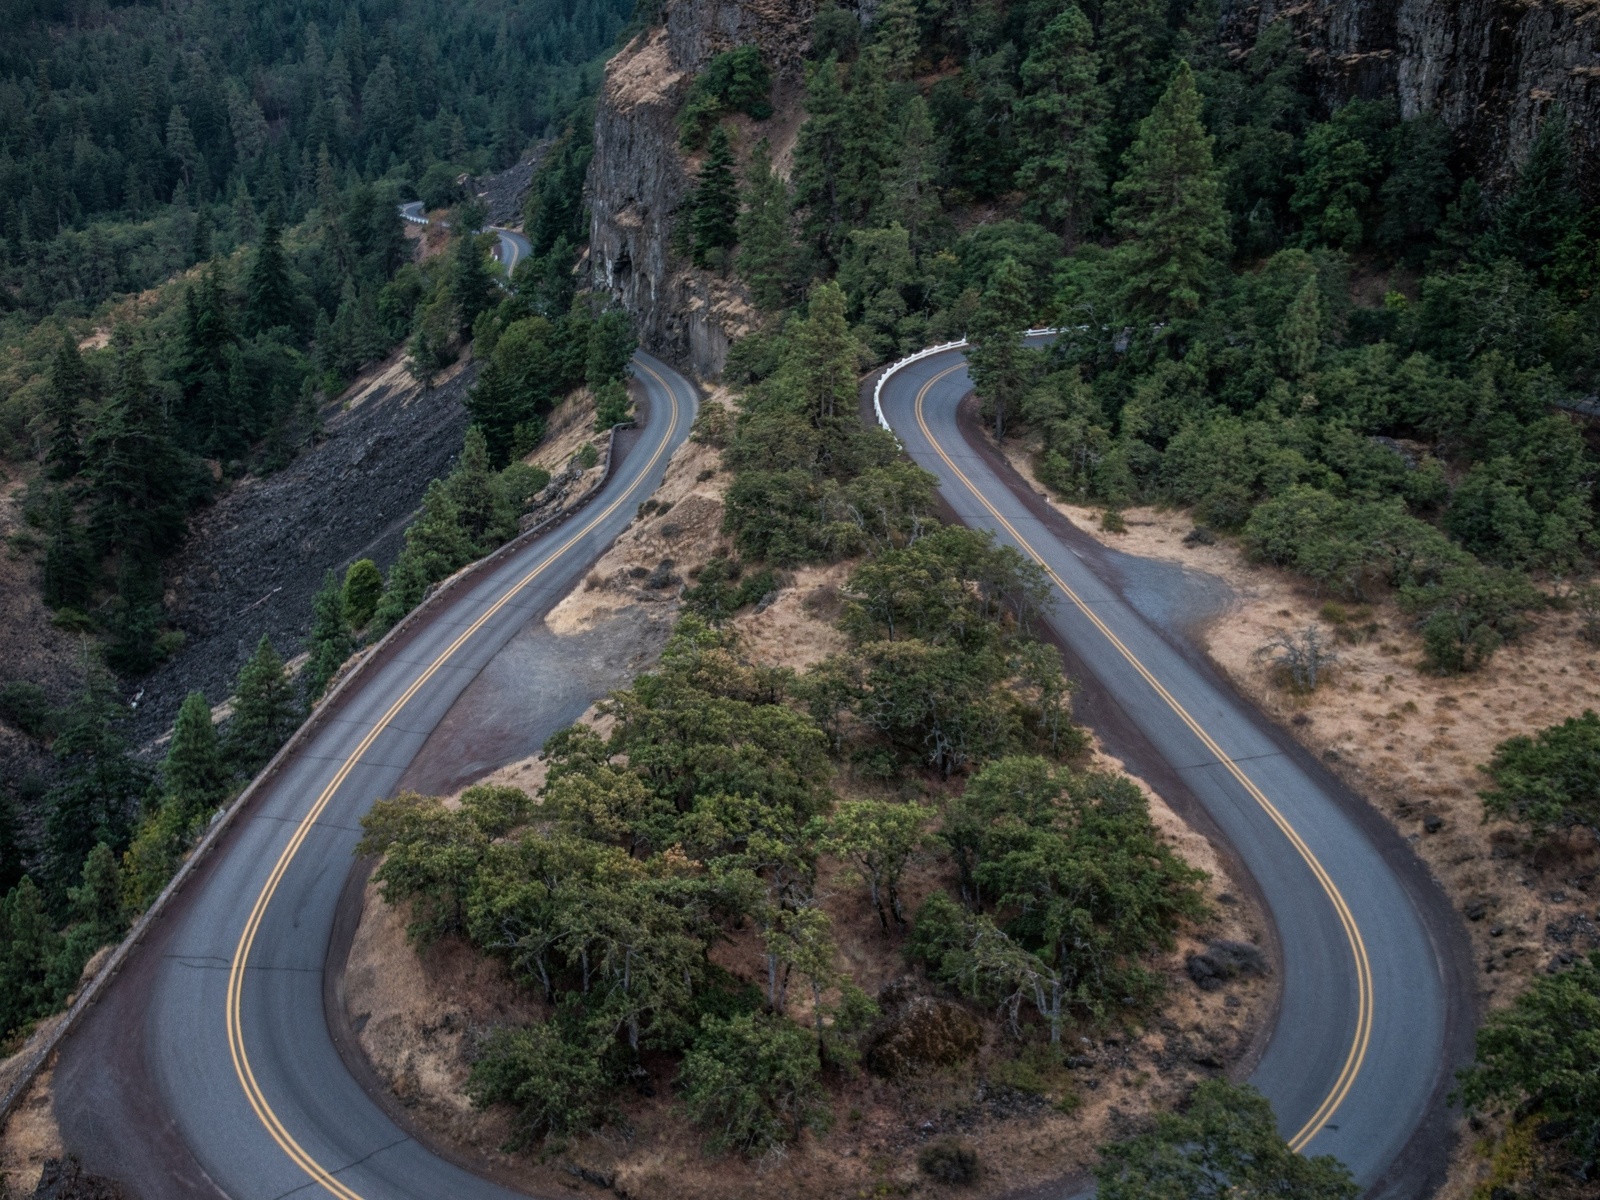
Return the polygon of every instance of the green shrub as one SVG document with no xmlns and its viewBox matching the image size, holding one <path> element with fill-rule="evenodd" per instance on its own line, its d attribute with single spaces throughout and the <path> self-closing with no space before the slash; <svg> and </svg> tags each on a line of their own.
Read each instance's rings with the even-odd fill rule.
<svg viewBox="0 0 1600 1200">
<path fill-rule="evenodd" d="M 614 1081 L 607 1069 L 606 1047 L 583 1035 L 578 1022 L 560 1020 L 519 1028 L 502 1028 L 491 1034 L 471 1069 L 466 1092 L 479 1107 L 502 1103 L 516 1107 L 519 1144 L 546 1134 L 562 1135 L 586 1131 L 601 1125 L 612 1111 L 606 1097 Z"/>
<path fill-rule="evenodd" d="M 1499 743 L 1487 769 L 1494 786 L 1480 793 L 1488 814 L 1513 818 L 1541 833 L 1576 825 L 1600 832 L 1600 716 L 1587 709 L 1581 716 L 1538 731 L 1532 737 L 1518 736 Z"/>
<path fill-rule="evenodd" d="M 949 1185 L 964 1186 L 976 1182 L 980 1172 L 977 1152 L 968 1144 L 953 1137 L 944 1137 L 931 1142 L 920 1151 L 917 1158 L 919 1169 L 937 1182 Z"/>
<path fill-rule="evenodd" d="M 601 386 L 595 395 L 596 407 L 595 428 L 597 432 L 606 432 L 614 426 L 632 420 L 633 406 L 625 384 L 619 380 L 611 380 Z"/>
<path fill-rule="evenodd" d="M 1477 1034 L 1475 1063 L 1460 1073 L 1459 1099 L 1471 1113 L 1498 1106 L 1533 1113 L 1545 1119 L 1539 1138 L 1560 1141 L 1578 1158 L 1580 1168 L 1592 1169 L 1600 1159 L 1600 952 L 1593 952 L 1567 970 L 1536 978 L 1511 1006 L 1492 1013 Z"/>
<path fill-rule="evenodd" d="M 343 596 L 345 611 L 351 627 L 360 630 L 370 622 L 382 592 L 383 580 L 379 569 L 372 560 L 363 558 L 352 563 L 346 572 L 343 585 Z"/>
<path fill-rule="evenodd" d="M 30 736 L 40 738 L 52 733 L 56 724 L 56 715 L 42 688 L 30 681 L 16 680 L 0 686 L 0 717 Z"/>
<path fill-rule="evenodd" d="M 747 1013 L 724 1019 L 705 1017 L 693 1045 L 684 1058 L 681 1080 L 682 1091 L 692 1119 L 708 1130 L 712 1148 L 757 1154 L 797 1139 L 805 1127 L 822 1128 L 825 1118 L 815 1037 L 781 1017 L 763 1013 Z"/>
<path fill-rule="evenodd" d="M 1298 1200 L 1354 1200 L 1361 1192 L 1345 1166 L 1332 1156 L 1303 1157 L 1290 1150 L 1280 1135 L 1270 1103 L 1250 1086 L 1238 1087 L 1220 1079 L 1199 1083 L 1183 1112 L 1158 1115 L 1153 1131 L 1101 1148 L 1101 1164 L 1094 1169 L 1100 1200 L 1165 1200 L 1169 1197 L 1228 1196 L 1291 1196 Z"/>
</svg>

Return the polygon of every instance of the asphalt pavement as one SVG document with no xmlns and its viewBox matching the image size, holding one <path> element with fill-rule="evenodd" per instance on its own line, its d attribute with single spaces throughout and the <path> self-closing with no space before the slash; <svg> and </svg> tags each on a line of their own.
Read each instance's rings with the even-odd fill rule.
<svg viewBox="0 0 1600 1200">
<path fill-rule="evenodd" d="M 635 367 L 649 400 L 646 425 L 600 497 L 551 532 L 481 571 L 383 655 L 245 813 L 61 1052 L 53 1084 L 63 1140 L 90 1170 L 122 1180 L 147 1199 L 226 1195 L 242 1200 L 314 1196 L 502 1199 L 514 1194 L 429 1151 L 392 1120 L 380 1098 L 344 1064 L 325 1017 L 325 966 L 364 811 L 392 790 L 463 691 L 518 631 L 545 614 L 624 528 L 687 434 L 697 406 L 693 387 L 662 363 L 640 353 Z M 1078 539 L 962 430 L 957 408 L 970 387 L 959 350 L 911 362 L 884 385 L 883 411 L 911 457 L 941 477 L 941 492 L 958 518 L 1030 553 L 1050 571 L 1058 592 L 1050 621 L 1081 672 L 1160 758 L 1163 769 L 1205 812 L 1265 899 L 1281 955 L 1281 1002 L 1272 1034 L 1250 1078 L 1274 1103 L 1284 1135 L 1305 1152 L 1337 1154 L 1377 1196 L 1421 1196 L 1438 1174 L 1448 1136 L 1442 1099 L 1471 1029 L 1458 926 L 1440 892 L 1390 827 L 1230 690 L 1192 651 L 1130 603 L 1088 538 Z M 528 717 L 551 732 L 574 719 L 592 698 L 567 688 Z"/>
<path fill-rule="evenodd" d="M 485 227 L 497 235 L 498 241 L 494 251 L 496 259 L 501 262 L 508 276 L 522 259 L 531 255 L 531 244 L 525 236 L 519 232 L 498 226 Z M 432 222 L 425 216 L 423 203 L 419 200 L 398 205 L 403 220 L 415 225 L 427 225 Z"/>
<path fill-rule="evenodd" d="M 1281 960 L 1281 1003 L 1269 1042 L 1249 1078 L 1274 1104 L 1282 1132 L 1297 1151 L 1338 1156 L 1376 1196 L 1423 1196 L 1442 1171 L 1450 1121 L 1444 1107 L 1451 1074 L 1467 1049 L 1472 1003 L 1459 920 L 1398 835 L 1287 736 L 1240 699 L 1190 647 L 1137 610 L 1086 536 L 1076 537 L 958 418 L 960 403 L 972 388 L 961 349 L 953 349 L 911 362 L 887 377 L 880 396 L 883 416 L 913 460 L 939 477 L 941 495 L 961 522 L 990 532 L 1046 567 L 1056 593 L 1049 621 L 1069 653 L 1134 733 L 1155 750 L 1168 774 L 1200 804 L 1254 881 L 1276 927 Z"/>
<path fill-rule="evenodd" d="M 695 389 L 672 369 L 641 352 L 634 367 L 648 399 L 645 426 L 599 496 L 548 533 L 479 571 L 381 656 L 259 796 L 62 1050 L 55 1074 L 55 1106 L 64 1142 L 91 1171 L 121 1180 L 147 1200 L 220 1194 L 242 1200 L 330 1194 L 338 1197 L 502 1200 L 514 1194 L 437 1156 L 407 1135 L 344 1065 L 324 1017 L 324 966 L 363 815 L 376 799 L 392 794 L 407 767 L 471 681 L 526 624 L 541 619 L 615 539 L 659 483 L 671 454 L 686 438 L 698 406 Z M 548 734 L 569 723 L 596 698 L 564 687 L 558 700 L 527 715 Z M 559 650 L 545 670 L 562 672 Z"/>
</svg>

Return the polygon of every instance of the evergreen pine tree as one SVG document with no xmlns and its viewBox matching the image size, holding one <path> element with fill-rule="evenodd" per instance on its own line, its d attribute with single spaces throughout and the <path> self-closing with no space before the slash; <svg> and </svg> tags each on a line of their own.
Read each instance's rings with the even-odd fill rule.
<svg viewBox="0 0 1600 1200">
<path fill-rule="evenodd" d="M 178 428 L 194 449 L 224 457 L 236 457 L 246 447 L 228 380 L 234 339 L 228 320 L 225 298 L 217 268 L 213 265 L 201 278 L 198 288 L 191 285 L 184 290 L 184 317 L 179 340 L 175 376 L 181 390 L 177 418 Z"/>
<path fill-rule="evenodd" d="M 111 848 L 103 842 L 96 845 L 85 860 L 80 885 L 69 889 L 69 901 L 73 919 L 85 927 L 75 931 L 76 939 L 86 948 L 99 946 L 115 940 L 121 935 L 127 924 L 127 915 L 123 900 L 122 878 L 116 857 Z"/>
<path fill-rule="evenodd" d="M 789 224 L 789 194 L 785 181 L 772 170 L 769 142 L 763 138 L 753 150 L 747 170 L 743 195 L 743 209 L 737 221 L 738 269 L 758 307 L 769 312 L 780 310 L 786 302 L 793 273 L 794 246 Z"/>
<path fill-rule="evenodd" d="M 884 212 L 890 222 L 900 224 L 907 232 L 912 250 L 920 251 L 927 246 L 941 211 L 941 201 L 936 179 L 939 160 L 939 146 L 926 101 L 918 94 L 913 94 L 903 106 L 894 158 L 885 177 Z"/>
<path fill-rule="evenodd" d="M 491 467 L 485 437 L 475 426 L 469 426 L 465 436 L 461 456 L 446 482 L 446 488 L 456 510 L 458 523 L 470 545 L 471 552 L 475 557 L 487 553 L 515 532 L 515 520 Z"/>
<path fill-rule="evenodd" d="M 1101 163 L 1105 152 L 1103 98 L 1097 82 L 1098 62 L 1091 48 L 1093 30 L 1077 5 L 1069 5 L 1045 27 L 1021 67 L 1022 94 L 1017 112 L 1019 150 L 1022 158 L 1015 182 L 1027 195 L 1025 212 L 1071 237 L 1092 212 L 1105 184 Z"/>
<path fill-rule="evenodd" d="M 180 707 L 162 771 L 166 796 L 164 804 L 177 806 L 178 823 L 186 829 L 198 818 L 206 815 L 220 803 L 227 790 L 227 773 L 209 705 L 203 693 L 191 691 Z"/>
<path fill-rule="evenodd" d="M 991 411 L 995 438 L 1004 438 L 1009 414 L 1017 411 L 1031 378 L 1037 353 L 1026 348 L 1020 336 L 1029 323 L 1030 300 L 1027 274 L 1015 258 L 1007 256 L 995 268 L 972 323 L 968 356 L 975 390 Z"/>
<path fill-rule="evenodd" d="M 127 713 L 104 669 L 90 666 L 84 687 L 63 715 L 62 731 L 51 748 L 61 768 L 56 785 L 45 796 L 43 830 L 44 877 L 57 897 L 79 878 L 83 862 L 96 844 L 122 845 L 135 811 L 149 783 L 149 774 L 130 754 L 115 725 Z"/>
<path fill-rule="evenodd" d="M 921 32 L 916 0 L 884 0 L 872 24 L 873 42 L 871 51 L 880 57 L 887 80 L 902 81 L 911 79 L 921 47 Z"/>
<path fill-rule="evenodd" d="M 1125 300 L 1131 316 L 1157 321 L 1197 310 L 1212 275 L 1229 249 L 1225 211 L 1222 204 L 1219 178 L 1212 159 L 1212 141 L 1201 124 L 1201 102 L 1189 64 L 1182 61 L 1158 104 L 1139 126 L 1138 135 L 1126 155 L 1124 177 L 1115 183 L 1114 229 L 1125 240 L 1119 248 Z"/>
<path fill-rule="evenodd" d="M 16 798 L 9 789 L 0 789 L 0 896 L 14 888 L 24 875 L 28 849 L 19 819 Z"/>
<path fill-rule="evenodd" d="M 87 439 L 86 454 L 94 498 L 92 525 L 98 549 L 120 555 L 123 575 L 141 582 L 164 554 L 176 547 L 184 532 L 184 511 L 191 480 L 188 465 L 174 443 L 158 394 L 145 376 L 142 355 L 123 326 L 114 335 L 118 364 L 112 399 Z"/>
<path fill-rule="evenodd" d="M 487 242 L 492 235 L 480 235 L 465 224 L 478 214 L 466 213 L 457 216 L 460 228 L 451 247 L 448 277 L 450 294 L 456 307 L 458 331 L 463 335 L 468 334 L 479 314 L 492 305 L 495 293 L 495 282 L 489 266 Z"/>
<path fill-rule="evenodd" d="M 840 183 L 844 167 L 846 104 L 839 63 L 831 56 L 809 69 L 804 106 L 807 116 L 797 135 L 791 179 L 794 207 L 803 214 L 801 229 L 809 248 L 824 258 L 829 256 L 830 248 L 842 241 L 845 218 Z"/>
<path fill-rule="evenodd" d="M 1491 255 L 1513 258 L 1532 270 L 1545 273 L 1554 261 L 1558 247 L 1576 227 L 1581 202 L 1574 183 L 1569 128 L 1563 107 L 1555 105 L 1546 116 L 1518 176 L 1516 187 L 1495 212 L 1486 247 Z"/>
<path fill-rule="evenodd" d="M 83 468 L 81 425 L 84 407 L 91 395 L 90 376 L 72 336 L 64 332 L 50 371 L 47 395 L 47 409 L 52 428 L 46 459 L 52 478 L 65 481 Z"/>
<path fill-rule="evenodd" d="M 246 280 L 246 330 L 251 333 L 264 333 L 279 327 L 292 328 L 297 325 L 297 302 L 286 255 L 282 246 L 282 232 L 276 209 L 271 209 L 268 213 L 256 254 Z"/>
<path fill-rule="evenodd" d="M 795 399 L 815 424 L 822 427 L 847 416 L 853 418 L 859 350 L 847 324 L 845 295 L 836 281 L 818 285 L 811 294 L 807 317 L 796 326 L 785 360 L 782 382 L 794 390 Z"/>
<path fill-rule="evenodd" d="M 870 51 L 859 58 L 851 71 L 851 86 L 844 105 L 838 199 L 850 227 L 864 227 L 872 223 L 872 216 L 884 196 L 885 180 L 896 157 L 885 65 L 882 54 Z M 848 234 L 848 228 L 834 231 L 830 255 L 836 259 Z"/>
<path fill-rule="evenodd" d="M 93 591 L 95 578 L 93 557 L 86 533 L 77 522 L 72 501 L 65 487 L 51 492 L 48 506 L 47 545 L 42 575 L 42 593 L 45 604 L 52 608 L 86 609 Z"/>
<path fill-rule="evenodd" d="M 60 939 L 47 912 L 43 895 L 31 878 L 24 877 L 0 902 L 0 1027 L 10 1032 L 54 1006 L 55 997 L 48 985 L 49 969 L 60 953 Z"/>
<path fill-rule="evenodd" d="M 375 563 L 370 559 L 360 559 L 350 565 L 346 572 L 343 587 L 344 603 L 347 620 L 353 629 L 363 629 L 371 620 L 383 589 L 383 578 Z"/>
<path fill-rule="evenodd" d="M 296 728 L 300 716 L 284 666 L 269 637 L 264 634 L 252 655 L 241 670 L 235 686 L 234 709 L 225 740 L 226 756 L 235 770 L 249 777 L 268 762 Z"/>
<path fill-rule="evenodd" d="M 738 194 L 733 168 L 734 158 L 725 128 L 719 123 L 711 133 L 707 157 L 700 170 L 691 208 L 692 252 L 694 264 L 703 268 L 715 265 L 720 259 L 720 251 L 734 244 L 737 236 Z"/>
<path fill-rule="evenodd" d="M 1320 295 L 1317 277 L 1314 272 L 1309 275 L 1290 305 L 1280 325 L 1278 338 L 1280 371 L 1283 378 L 1295 384 L 1307 384 L 1314 372 L 1321 345 Z"/>
<path fill-rule="evenodd" d="M 354 650 L 354 641 L 350 634 L 344 599 L 344 589 L 336 571 L 329 570 L 313 602 L 313 622 L 306 645 L 310 655 L 303 672 L 305 693 L 309 705 L 320 699 L 330 680 Z"/>
<path fill-rule="evenodd" d="M 1170 71 L 1171 58 L 1167 57 L 1170 39 L 1166 26 L 1166 4 L 1161 0 L 1104 0 L 1096 6 L 1095 42 L 1098 47 L 1104 93 L 1111 101 L 1111 118 L 1115 131 L 1113 150 L 1123 145 L 1142 114 L 1149 112 L 1161 90 L 1161 81 Z"/>
</svg>

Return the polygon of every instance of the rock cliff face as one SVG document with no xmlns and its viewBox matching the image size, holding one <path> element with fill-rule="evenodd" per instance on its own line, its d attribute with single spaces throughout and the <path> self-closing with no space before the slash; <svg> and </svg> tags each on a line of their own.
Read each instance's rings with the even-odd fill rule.
<svg viewBox="0 0 1600 1200">
<path fill-rule="evenodd" d="M 720 373 L 731 335 L 743 330 L 750 307 L 735 283 L 675 261 L 668 248 L 676 210 L 692 185 L 692 168 L 678 151 L 676 115 L 696 72 L 715 54 L 745 44 L 759 44 L 781 91 L 790 90 L 799 77 L 816 0 L 669 0 L 662 24 L 637 38 L 608 64 L 597 112 L 594 157 L 587 182 L 592 223 L 590 263 L 594 285 L 608 289 L 634 316 L 642 344 L 709 379 Z"/>
<path fill-rule="evenodd" d="M 1600 0 L 1262 0 L 1251 4 L 1223 0 L 1222 27 L 1227 40 L 1248 44 L 1261 26 L 1279 18 L 1289 20 L 1308 46 L 1326 100 L 1397 96 L 1405 117 L 1434 110 L 1453 131 L 1470 162 L 1493 185 L 1508 181 L 1522 160 L 1541 119 L 1556 102 L 1566 108 L 1583 179 L 1591 194 L 1600 193 Z"/>
</svg>

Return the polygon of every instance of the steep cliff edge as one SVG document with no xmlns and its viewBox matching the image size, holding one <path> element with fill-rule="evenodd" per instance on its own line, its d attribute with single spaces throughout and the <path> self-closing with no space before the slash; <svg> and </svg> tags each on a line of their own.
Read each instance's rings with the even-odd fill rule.
<svg viewBox="0 0 1600 1200">
<path fill-rule="evenodd" d="M 1586 191 L 1600 193 L 1600 1 L 1582 0 L 1260 0 L 1257 4 L 1223 0 L 1222 28 L 1225 41 L 1249 45 L 1260 28 L 1277 19 L 1288 19 L 1305 42 L 1325 100 L 1397 96 L 1404 118 L 1435 111 L 1452 130 L 1470 165 L 1490 183 L 1504 183 L 1521 163 L 1541 119 L 1556 102 L 1566 107 Z"/>
<path fill-rule="evenodd" d="M 758 45 L 774 75 L 779 112 L 794 109 L 815 0 L 677 0 L 667 6 L 662 23 L 637 37 L 608 64 L 596 118 L 594 152 L 588 183 L 591 218 L 591 268 L 594 284 L 611 292 L 634 317 L 642 344 L 708 378 L 719 374 L 732 336 L 744 331 L 749 321 L 749 303 L 737 281 L 688 267 L 668 250 L 676 210 L 691 187 L 694 167 L 679 151 L 676 116 L 694 76 L 715 54 L 746 44 Z"/>
</svg>

